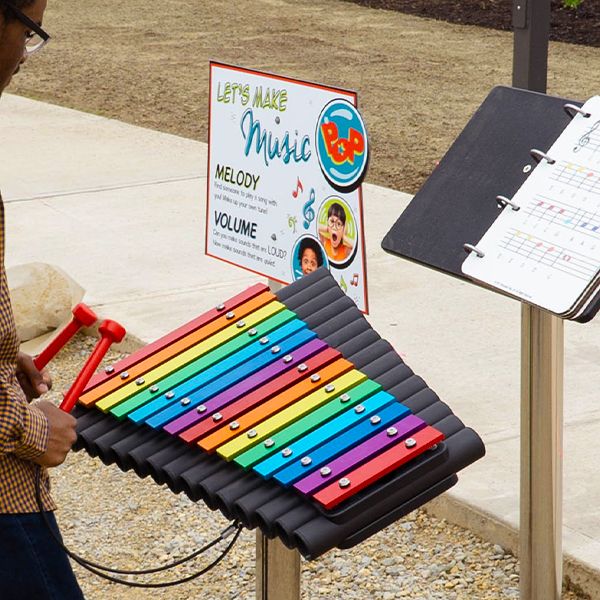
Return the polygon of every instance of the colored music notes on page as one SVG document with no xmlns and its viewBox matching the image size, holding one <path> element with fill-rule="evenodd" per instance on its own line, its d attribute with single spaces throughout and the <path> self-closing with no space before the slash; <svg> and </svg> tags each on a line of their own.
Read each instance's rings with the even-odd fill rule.
<svg viewBox="0 0 600 600">
<path fill-rule="evenodd" d="M 464 240 L 476 246 L 482 256 L 472 251 L 463 264 L 463 273 L 489 286 L 567 318 L 575 316 L 582 310 L 582 305 L 597 297 L 600 280 L 600 97 L 592 97 L 582 108 L 588 115 L 577 113 L 550 149 L 541 148 L 549 159 L 543 157 L 511 200 L 518 210 L 508 205 L 501 209 L 500 214 L 481 240 Z M 537 143 L 532 139 L 532 149 Z"/>
</svg>

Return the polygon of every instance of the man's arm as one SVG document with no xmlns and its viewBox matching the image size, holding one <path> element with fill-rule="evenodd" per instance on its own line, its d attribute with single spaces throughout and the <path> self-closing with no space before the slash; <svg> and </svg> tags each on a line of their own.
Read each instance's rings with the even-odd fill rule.
<svg viewBox="0 0 600 600">
<path fill-rule="evenodd" d="M 25 460 L 32 460 L 44 454 L 48 445 L 49 433 L 49 423 L 44 413 L 34 406 L 29 406 L 22 395 L 6 381 L 0 381 L 0 454 L 13 454 Z"/>
<path fill-rule="evenodd" d="M 6 382 L 0 382 L 0 454 L 11 454 L 47 467 L 53 467 L 62 463 L 76 439 L 76 420 L 69 414 L 62 411 L 53 404 L 46 401 L 41 401 L 31 405 Z"/>
</svg>

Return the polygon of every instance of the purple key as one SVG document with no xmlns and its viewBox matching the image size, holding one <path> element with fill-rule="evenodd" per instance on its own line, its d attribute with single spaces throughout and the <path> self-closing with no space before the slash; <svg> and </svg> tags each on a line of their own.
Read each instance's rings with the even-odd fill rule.
<svg viewBox="0 0 600 600">
<path fill-rule="evenodd" d="M 208 417 L 213 417 L 216 412 L 263 384 L 267 383 L 290 369 L 295 367 L 318 352 L 328 347 L 326 343 L 318 339 L 314 339 L 291 352 L 292 360 L 288 362 L 283 358 L 271 364 L 203 403 L 206 408 L 203 413 L 198 413 L 196 409 L 190 410 L 165 426 L 164 430 L 171 434 L 175 435 Z"/>
<path fill-rule="evenodd" d="M 425 427 L 427 423 L 415 415 L 409 415 L 393 424 L 385 430 L 380 432 L 354 448 L 343 454 L 328 464 L 323 466 L 294 484 L 294 488 L 306 495 L 312 495 L 320 489 L 353 468 L 358 466 L 403 439 Z"/>
</svg>

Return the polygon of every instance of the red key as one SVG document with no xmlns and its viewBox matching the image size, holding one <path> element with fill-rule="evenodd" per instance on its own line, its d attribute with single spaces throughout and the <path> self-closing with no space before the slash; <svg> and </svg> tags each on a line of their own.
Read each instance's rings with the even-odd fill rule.
<svg viewBox="0 0 600 600">
<path fill-rule="evenodd" d="M 422 453 L 444 439 L 444 435 L 433 427 L 429 426 L 413 434 L 410 438 L 400 442 L 359 467 L 352 470 L 336 482 L 331 484 L 317 492 L 313 497 L 327 509 L 333 508 L 343 501 Z"/>
</svg>

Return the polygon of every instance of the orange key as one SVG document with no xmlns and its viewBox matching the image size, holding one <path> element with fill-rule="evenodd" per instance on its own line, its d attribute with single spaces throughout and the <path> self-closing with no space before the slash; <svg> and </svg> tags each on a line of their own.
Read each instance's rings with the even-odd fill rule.
<svg viewBox="0 0 600 600">
<path fill-rule="evenodd" d="M 129 383 L 167 360 L 206 339 L 217 332 L 232 324 L 232 320 L 224 315 L 196 330 L 166 347 L 160 351 L 134 365 L 127 372 L 129 376 L 125 379 L 117 375 L 80 396 L 79 404 L 90 407 L 103 397 L 118 388 Z M 266 291 L 236 308 L 235 313 L 235 319 L 239 320 L 277 298 L 270 292 Z"/>
<path fill-rule="evenodd" d="M 214 452 L 218 447 L 279 411 L 300 400 L 305 396 L 316 391 L 315 384 L 307 378 L 277 395 L 244 415 L 235 420 L 240 426 L 235 430 L 231 430 L 228 425 L 197 442 L 200 447 L 208 452 Z M 341 358 L 328 365 L 318 372 L 321 377 L 319 387 L 336 378 L 354 368 L 354 365 L 345 359 Z M 193 427 L 179 435 L 184 439 L 184 434 L 188 441 L 193 441 Z"/>
</svg>

